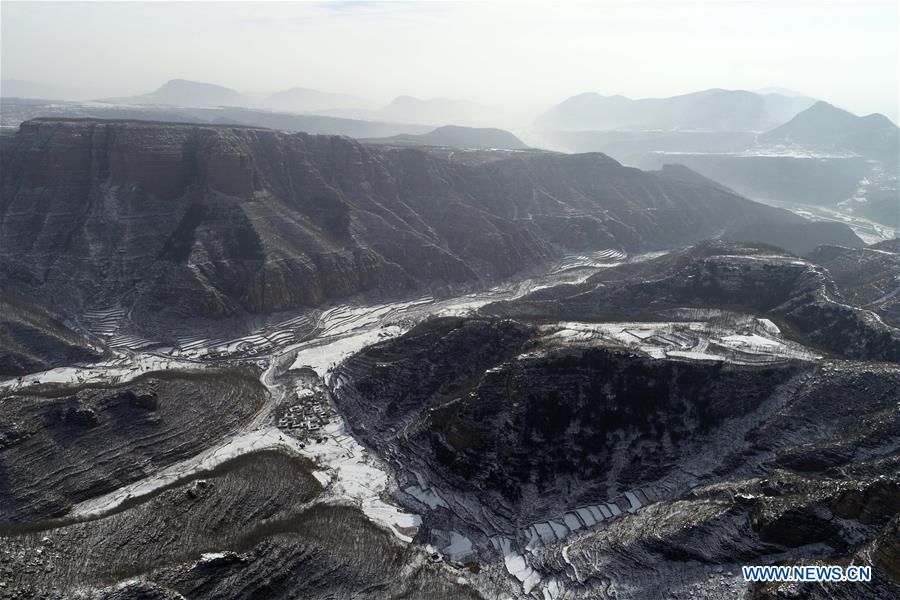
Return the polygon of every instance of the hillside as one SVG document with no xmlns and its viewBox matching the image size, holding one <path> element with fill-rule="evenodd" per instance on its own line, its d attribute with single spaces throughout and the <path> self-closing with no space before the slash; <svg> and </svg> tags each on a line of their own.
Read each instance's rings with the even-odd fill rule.
<svg viewBox="0 0 900 600">
<path fill-rule="evenodd" d="M 17 135 L 4 145 L 0 210 L 0 274 L 23 293 L 50 298 L 64 314 L 123 303 L 138 322 L 264 313 L 310 306 L 366 291 L 389 295 L 425 287 L 493 282 L 573 250 L 617 249 L 630 253 L 675 247 L 709 237 L 758 238 L 804 252 L 822 243 L 860 245 L 846 226 L 812 223 L 787 212 L 753 203 L 717 185 L 674 168 L 650 173 L 628 168 L 601 154 L 512 153 L 475 164 L 458 163 L 415 149 L 377 149 L 340 137 L 282 133 L 266 129 L 225 126 L 40 119 L 23 123 Z"/>
</svg>

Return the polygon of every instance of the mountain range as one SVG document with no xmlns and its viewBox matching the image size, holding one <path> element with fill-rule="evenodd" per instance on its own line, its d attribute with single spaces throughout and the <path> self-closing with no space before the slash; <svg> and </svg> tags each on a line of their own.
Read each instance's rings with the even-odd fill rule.
<svg viewBox="0 0 900 600">
<path fill-rule="evenodd" d="M 524 142 L 508 131 L 494 128 L 475 128 L 449 125 L 437 128 L 429 132 L 421 134 L 407 134 L 388 137 L 362 140 L 367 143 L 373 143 L 403 146 L 410 145 L 441 146 L 474 149 L 503 149 L 512 150 L 529 148 Z"/>
<path fill-rule="evenodd" d="M 804 251 L 823 243 L 860 245 L 846 226 L 813 223 L 784 211 L 757 204 L 682 168 L 645 172 L 625 167 L 601 154 L 512 153 L 490 152 L 481 160 L 461 162 L 421 150 L 368 147 L 347 138 L 286 133 L 247 127 L 52 119 L 24 122 L 16 136 L 4 142 L 0 212 L 0 275 L 20 293 L 49 298 L 66 314 L 125 302 L 136 320 L 151 323 L 167 318 L 214 317 L 294 309 L 364 292 L 395 294 L 415 289 L 493 282 L 571 251 L 611 248 L 631 253 L 672 247 L 710 237 L 761 240 Z"/>
<path fill-rule="evenodd" d="M 631 99 L 620 95 L 605 96 L 595 93 L 585 93 L 570 98 L 551 108 L 536 119 L 535 126 L 543 131 L 597 131 L 619 129 L 644 130 L 731 131 L 763 131 L 782 124 L 815 102 L 813 98 L 775 94 L 762 94 L 741 90 L 712 89 L 666 98 Z"/>
<path fill-rule="evenodd" d="M 896 166 L 899 157 L 900 133 L 898 126 L 882 114 L 872 114 L 865 116 L 858 116 L 825 102 L 819 101 L 784 124 L 760 136 L 760 142 L 771 144 L 793 144 L 805 148 L 827 151 L 850 151 L 869 159 L 876 159 Z"/>
<path fill-rule="evenodd" d="M 229 598 L 621 599 L 894 600 L 900 590 L 900 495 L 897 390 L 900 385 L 900 244 L 865 245 L 843 222 L 818 222 L 751 200 L 679 164 L 643 172 L 601 153 L 566 154 L 537 149 L 459 149 L 420 140 L 462 144 L 509 138 L 496 131 L 452 127 L 380 142 L 201 121 L 215 118 L 358 121 L 236 108 L 104 107 L 197 120 L 176 122 L 48 117 L 26 120 L 0 144 L 0 598 L 216 599 Z M 774 587 L 742 578 L 741 565 L 871 564 L 872 581 Z"/>
<path fill-rule="evenodd" d="M 104 99 L 108 103 L 116 103 L 141 105 L 146 104 L 191 107 L 248 106 L 254 103 L 251 99 L 237 91 L 223 86 L 180 79 L 174 79 L 167 82 L 151 93 L 133 96 Z"/>
</svg>

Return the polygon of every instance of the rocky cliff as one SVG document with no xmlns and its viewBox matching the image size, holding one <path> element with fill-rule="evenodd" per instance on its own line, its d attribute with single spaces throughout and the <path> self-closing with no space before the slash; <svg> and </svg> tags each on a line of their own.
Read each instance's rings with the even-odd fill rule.
<svg viewBox="0 0 900 600">
<path fill-rule="evenodd" d="M 414 149 L 376 149 L 341 137 L 295 134 L 245 127 L 85 120 L 39 119 L 23 123 L 17 135 L 4 143 L 0 181 L 0 277 L 9 287 L 48 298 L 66 313 L 121 303 L 136 321 L 270 312 L 320 304 L 328 299 L 369 291 L 393 293 L 414 287 L 479 282 L 503 277 L 569 250 L 615 248 L 631 252 L 676 246 L 710 237 L 752 238 L 777 229 L 784 244 L 859 243 L 847 230 L 835 231 L 746 200 L 721 187 L 670 172 L 647 173 L 624 167 L 604 155 L 502 154 L 477 164 L 463 164 Z"/>
</svg>

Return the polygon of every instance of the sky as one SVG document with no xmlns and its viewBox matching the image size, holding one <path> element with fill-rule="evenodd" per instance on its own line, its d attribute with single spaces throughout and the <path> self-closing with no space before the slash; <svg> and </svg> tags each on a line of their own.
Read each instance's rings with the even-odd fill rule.
<svg viewBox="0 0 900 600">
<path fill-rule="evenodd" d="M 397 95 L 466 99 L 527 114 L 540 112 L 572 95 L 588 91 L 634 97 L 663 97 L 713 87 L 731 89 L 787 88 L 828 101 L 859 114 L 880 112 L 898 121 L 898 2 L 820 1 L 594 2 L 222 2 L 14 2 L 0 1 L 0 69 L 3 78 L 76 86 L 115 96 L 149 92 L 173 77 L 209 82 L 260 95 L 297 86 L 358 95 L 384 104 Z"/>
</svg>

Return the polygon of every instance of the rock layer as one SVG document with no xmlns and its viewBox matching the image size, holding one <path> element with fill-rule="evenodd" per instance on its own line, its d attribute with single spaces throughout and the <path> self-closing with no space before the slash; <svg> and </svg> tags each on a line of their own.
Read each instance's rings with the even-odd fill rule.
<svg viewBox="0 0 900 600">
<path fill-rule="evenodd" d="M 413 149 L 375 149 L 341 137 L 293 134 L 243 127 L 133 122 L 39 119 L 23 123 L 18 134 L 4 145 L 0 206 L 0 274 L 9 286 L 49 297 L 68 311 L 123 304 L 137 321 L 270 312 L 320 304 L 328 299 L 374 290 L 389 293 L 430 284 L 450 285 L 501 278 L 570 250 L 616 248 L 631 252 L 671 247 L 718 235 L 748 239 L 777 230 L 783 243 L 854 243 L 853 236 L 744 199 L 719 186 L 672 169 L 653 174 L 623 167 L 605 155 L 502 154 L 477 164 L 462 164 Z"/>
</svg>

